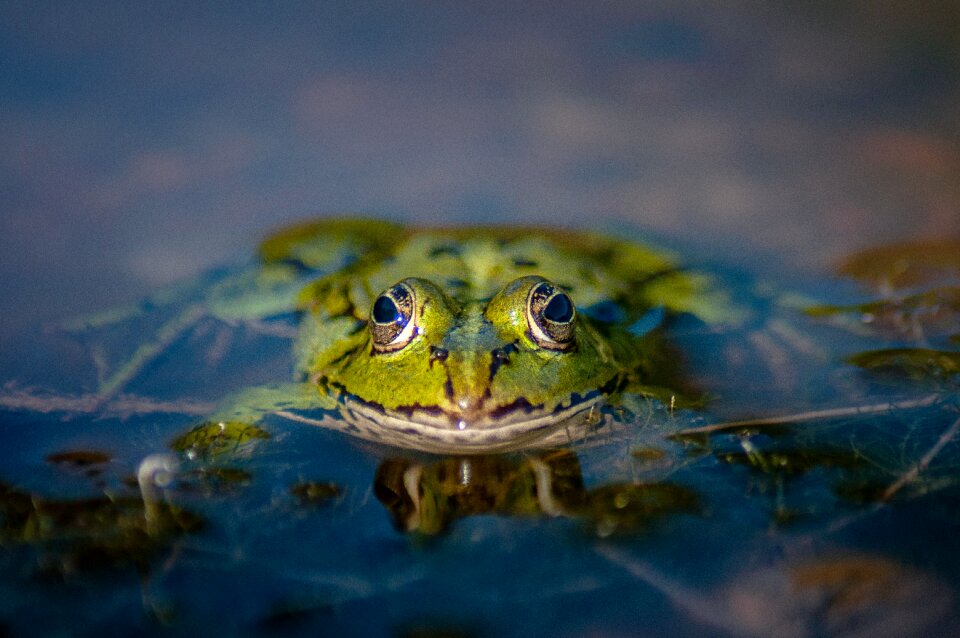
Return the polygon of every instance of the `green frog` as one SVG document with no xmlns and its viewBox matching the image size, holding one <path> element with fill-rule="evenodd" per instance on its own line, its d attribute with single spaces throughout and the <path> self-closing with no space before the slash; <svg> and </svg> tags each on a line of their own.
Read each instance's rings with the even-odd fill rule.
<svg viewBox="0 0 960 638">
<path fill-rule="evenodd" d="M 704 273 L 685 271 L 667 251 L 596 233 L 521 227 L 418 228 L 368 218 L 305 222 L 281 230 L 261 243 L 258 265 L 207 289 L 193 311 L 231 320 L 255 320 L 293 309 L 298 317 L 294 347 L 295 383 L 245 390 L 228 400 L 212 421 L 254 422 L 267 413 L 339 429 L 360 438 L 434 453 L 477 454 L 546 446 L 582 438 L 610 419 L 608 408 L 627 396 L 648 396 L 671 402 L 682 395 L 677 368 L 664 334 L 664 318 L 686 312 L 710 323 L 726 319 L 731 304 Z M 103 382 L 106 390 L 116 391 L 148 357 L 143 356 Z M 176 328 L 189 323 L 190 306 L 169 323 Z M 323 419 L 306 413 L 322 409 Z"/>
</svg>

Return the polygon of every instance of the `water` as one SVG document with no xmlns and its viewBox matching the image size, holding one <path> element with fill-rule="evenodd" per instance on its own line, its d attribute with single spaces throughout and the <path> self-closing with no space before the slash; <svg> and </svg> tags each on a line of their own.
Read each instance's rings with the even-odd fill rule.
<svg viewBox="0 0 960 638">
<path fill-rule="evenodd" d="M 3 208 L 0 217 L 0 379 L 5 383 L 0 460 L 0 628 L 12 635 L 101 633 L 407 635 L 942 635 L 957 621 L 957 512 L 956 372 L 903 365 L 871 375 L 842 360 L 863 350 L 918 346 L 954 353 L 952 311 L 919 336 L 892 329 L 862 335 L 796 313 L 785 294 L 836 304 L 866 302 L 878 293 L 830 273 L 837 260 L 869 245 L 958 234 L 958 13 L 947 3 L 927 8 L 839 6 L 786 10 L 741 4 L 713 10 L 623 5 L 465 8 L 324 6 L 250 7 L 228 15 L 192 6 L 29 4 L 0 9 L 0 64 Z M 89 345 L 122 349 L 144 327 L 68 334 L 61 322 L 137 301 L 161 287 L 214 267 L 236 268 L 268 229 L 296 218 L 356 209 L 416 223 L 557 223 L 653 237 L 719 277 L 757 314 L 751 325 L 721 335 L 682 323 L 674 329 L 692 375 L 713 397 L 706 412 L 640 411 L 634 436 L 571 452 L 465 461 L 391 452 L 326 430 L 268 418 L 266 435 L 220 454 L 171 445 L 230 389 L 289 377 L 289 341 L 207 318 L 188 330 L 123 389 L 140 401 L 94 411 L 76 400 L 97 388 Z M 677 429 L 775 414 L 799 415 L 793 423 L 670 438 Z M 436 496 L 437 515 L 415 518 L 404 478 L 420 473 L 423 493 Z M 169 484 L 136 483 L 137 470 L 145 459 L 179 464 Z M 553 485 L 551 502 L 495 496 L 539 480 Z M 856 414 L 895 399 L 915 406 Z M 956 285 L 941 273 L 924 287 Z M 826 408 L 841 410 L 829 418 L 805 418 Z"/>
</svg>

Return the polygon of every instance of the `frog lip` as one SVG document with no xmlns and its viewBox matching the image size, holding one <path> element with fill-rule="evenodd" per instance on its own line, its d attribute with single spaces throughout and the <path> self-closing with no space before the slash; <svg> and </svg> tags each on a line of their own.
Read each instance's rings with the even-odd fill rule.
<svg viewBox="0 0 960 638">
<path fill-rule="evenodd" d="M 337 382 L 322 376 L 312 381 L 340 405 L 326 427 L 343 431 L 354 436 L 402 448 L 442 454 L 481 454 L 539 447 L 563 445 L 584 436 L 609 420 L 595 408 L 607 397 L 623 389 L 629 379 L 622 373 L 615 373 L 604 383 L 583 393 L 572 392 L 561 402 L 549 405 L 535 404 L 522 397 L 501 406 L 488 400 L 475 403 L 464 410 L 449 410 L 437 405 L 423 406 L 418 404 L 389 408 L 354 394 Z"/>
<path fill-rule="evenodd" d="M 567 401 L 552 408 L 530 404 L 525 398 L 491 409 L 474 410 L 470 412 L 450 412 L 438 407 L 408 406 L 392 409 L 365 400 L 342 389 L 338 391 L 338 399 L 341 405 L 340 413 L 350 433 L 359 437 L 405 448 L 437 453 L 472 454 L 508 451 L 529 447 L 536 447 L 536 443 L 565 427 L 570 429 L 570 440 L 578 438 L 575 428 L 590 424 L 584 413 L 593 410 L 601 401 L 621 384 L 622 379 L 617 375 L 603 386 L 582 395 L 574 393 Z"/>
<path fill-rule="evenodd" d="M 420 410 L 414 409 L 409 413 L 399 414 L 351 397 L 343 399 L 342 417 L 349 426 L 350 433 L 366 439 L 404 448 L 442 454 L 478 454 L 509 451 L 536 446 L 537 442 L 565 427 L 569 428 L 589 422 L 583 414 L 593 409 L 604 397 L 600 393 L 590 398 L 550 412 L 526 411 L 519 407 L 502 416 L 493 416 L 489 413 L 474 417 L 469 421 L 458 415 L 435 409 Z M 584 433 L 569 431 L 569 440 L 574 440 Z"/>
</svg>

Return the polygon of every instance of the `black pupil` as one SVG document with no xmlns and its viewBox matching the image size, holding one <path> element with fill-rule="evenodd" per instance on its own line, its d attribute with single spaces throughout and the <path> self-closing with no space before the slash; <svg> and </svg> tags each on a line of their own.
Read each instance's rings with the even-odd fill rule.
<svg viewBox="0 0 960 638">
<path fill-rule="evenodd" d="M 544 318 L 556 323 L 566 323 L 572 320 L 573 314 L 573 306 L 571 301 L 567 295 L 563 293 L 558 293 L 552 297 L 543 311 Z"/>
<path fill-rule="evenodd" d="M 373 318 L 376 323 L 381 324 L 386 324 L 396 322 L 401 319 L 400 313 L 395 302 L 389 296 L 380 296 L 375 302 L 373 309 Z"/>
</svg>

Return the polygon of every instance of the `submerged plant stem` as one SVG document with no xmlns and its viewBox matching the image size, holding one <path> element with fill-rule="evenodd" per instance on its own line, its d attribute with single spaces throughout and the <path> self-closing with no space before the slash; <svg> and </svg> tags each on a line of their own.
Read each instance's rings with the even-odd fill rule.
<svg viewBox="0 0 960 638">
<path fill-rule="evenodd" d="M 932 394 L 919 399 L 862 406 L 852 406 L 811 411 L 794 414 L 724 422 L 680 430 L 671 436 L 678 436 L 709 433 L 732 429 L 748 427 L 758 427 L 779 425 L 869 414 L 898 410 L 926 407 L 935 404 L 941 395 Z"/>
<path fill-rule="evenodd" d="M 953 440 L 960 431 L 960 418 L 957 418 L 941 435 L 935 443 L 911 469 L 902 475 L 886 489 L 881 497 L 881 502 L 886 502 L 890 500 L 905 486 L 914 481 L 919 477 L 920 473 L 927 469 L 933 460 L 947 444 Z"/>
<path fill-rule="evenodd" d="M 887 487 L 871 508 L 854 513 L 835 521 L 828 529 L 828 533 L 835 533 L 845 528 L 851 524 L 882 509 L 907 485 L 917 480 L 922 472 L 928 468 L 934 459 L 948 443 L 955 439 L 960 432 L 960 417 L 957 417 L 948 428 L 944 430 L 937 440 L 918 462 Z"/>
</svg>

